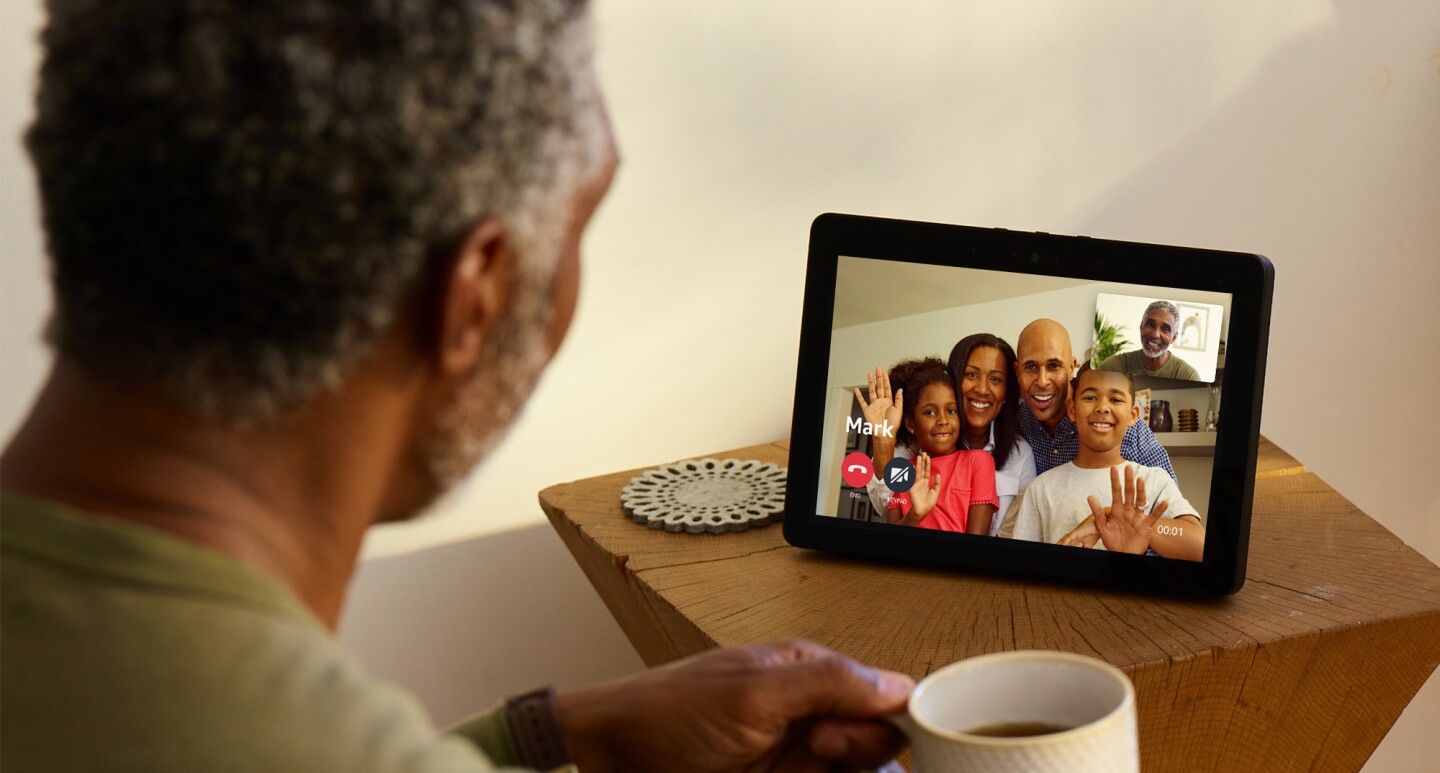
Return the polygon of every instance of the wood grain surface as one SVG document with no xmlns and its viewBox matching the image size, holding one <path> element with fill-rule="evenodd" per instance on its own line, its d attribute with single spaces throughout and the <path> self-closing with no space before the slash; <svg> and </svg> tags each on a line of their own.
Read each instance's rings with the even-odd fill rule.
<svg viewBox="0 0 1440 773">
<path fill-rule="evenodd" d="M 1078 652 L 1103 659 L 1127 671 L 1136 687 L 1144 770 L 1358 770 L 1440 660 L 1440 571 L 1269 441 L 1261 439 L 1246 586 L 1234 596 L 1216 600 L 1168 599 L 845 560 L 787 546 L 778 525 L 739 533 L 691 535 L 653 530 L 628 520 L 619 509 L 618 492 L 639 469 L 551 487 L 540 493 L 541 506 L 643 659 L 652 666 L 710 648 L 792 637 L 812 639 L 858 659 L 919 677 L 958 659 L 991 652 L 1035 648 Z M 705 455 L 787 463 L 786 442 Z"/>
</svg>

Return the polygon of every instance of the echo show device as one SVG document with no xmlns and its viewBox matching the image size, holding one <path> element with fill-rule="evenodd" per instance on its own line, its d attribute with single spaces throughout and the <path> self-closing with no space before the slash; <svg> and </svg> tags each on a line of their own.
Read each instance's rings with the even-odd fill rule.
<svg viewBox="0 0 1440 773">
<path fill-rule="evenodd" d="M 1234 593 L 1244 581 L 1274 267 L 1261 255 L 825 213 L 812 224 L 792 425 L 784 533 L 791 545 L 853 556 L 1149 592 L 1210 595 Z"/>
</svg>

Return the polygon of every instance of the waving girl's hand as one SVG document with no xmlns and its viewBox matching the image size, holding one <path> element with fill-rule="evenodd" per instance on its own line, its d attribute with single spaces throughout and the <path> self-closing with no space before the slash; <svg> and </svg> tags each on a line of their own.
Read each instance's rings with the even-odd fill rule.
<svg viewBox="0 0 1440 773">
<path fill-rule="evenodd" d="M 925 518 L 934 508 L 938 501 L 941 485 L 939 472 L 935 473 L 933 484 L 931 478 L 931 459 L 927 453 L 922 452 L 915 460 L 916 475 L 915 482 L 909 493 L 912 510 L 909 517 L 917 524 Z"/>
</svg>

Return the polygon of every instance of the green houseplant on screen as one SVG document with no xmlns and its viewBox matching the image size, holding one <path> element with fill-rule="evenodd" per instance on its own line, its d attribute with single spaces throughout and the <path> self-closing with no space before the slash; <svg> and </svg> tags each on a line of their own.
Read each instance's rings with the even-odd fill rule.
<svg viewBox="0 0 1440 773">
<path fill-rule="evenodd" d="M 1101 363 L 1130 346 L 1130 342 L 1121 335 L 1120 327 L 1110 322 L 1104 315 L 1097 312 L 1094 319 L 1094 334 L 1093 353 L 1091 359 L 1092 367 L 1098 368 Z"/>
</svg>

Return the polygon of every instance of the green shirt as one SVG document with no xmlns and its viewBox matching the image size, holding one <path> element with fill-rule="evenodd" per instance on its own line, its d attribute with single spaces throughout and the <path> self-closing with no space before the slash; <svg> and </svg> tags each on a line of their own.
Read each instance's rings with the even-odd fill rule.
<svg viewBox="0 0 1440 773">
<path fill-rule="evenodd" d="M 472 719 L 447 734 L 437 731 L 418 701 L 404 691 L 371 678 L 341 651 L 317 619 L 279 581 L 219 552 L 146 528 L 10 494 L 0 498 L 0 769 L 7 771 L 302 771 L 309 773 L 369 771 L 494 771 L 494 763 L 514 764 L 519 760 L 502 710 Z"/>
<path fill-rule="evenodd" d="M 1200 381 L 1200 376 L 1194 368 L 1172 352 L 1165 363 L 1156 371 L 1145 370 L 1143 363 L 1144 357 L 1140 349 L 1111 356 L 1099 365 L 1099 370 L 1127 373 L 1133 375 L 1140 375 L 1180 380 Z"/>
</svg>

